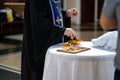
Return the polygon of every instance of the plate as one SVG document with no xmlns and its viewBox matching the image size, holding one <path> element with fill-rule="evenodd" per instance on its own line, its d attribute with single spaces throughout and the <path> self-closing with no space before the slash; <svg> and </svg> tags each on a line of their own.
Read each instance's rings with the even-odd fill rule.
<svg viewBox="0 0 120 80">
<path fill-rule="evenodd" d="M 63 49 L 57 49 L 58 52 L 63 52 L 75 54 L 76 53 L 86 51 L 91 49 L 87 47 L 79 47 L 76 49 L 67 48 L 69 49 L 65 48 L 66 49 L 61 48 Z"/>
</svg>

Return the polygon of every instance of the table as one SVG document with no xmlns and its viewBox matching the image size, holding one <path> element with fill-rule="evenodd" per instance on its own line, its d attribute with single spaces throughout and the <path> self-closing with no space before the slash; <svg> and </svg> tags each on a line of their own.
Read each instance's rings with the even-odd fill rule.
<svg viewBox="0 0 120 80">
<path fill-rule="evenodd" d="M 24 11 L 25 3 L 23 2 L 5 2 L 4 5 L 5 6 L 10 8 L 16 13 L 20 14 L 20 17 L 21 15 L 24 20 Z"/>
<path fill-rule="evenodd" d="M 47 52 L 46 55 L 44 70 L 43 80 L 113 80 L 114 69 L 114 65 L 113 60 L 114 60 L 115 52 L 113 51 L 108 51 L 101 49 L 95 47 L 91 42 L 87 41 L 81 43 L 81 46 L 86 47 L 90 47 L 91 49 L 87 51 L 76 53 L 78 54 L 72 54 L 61 52 L 55 51 L 61 47 L 61 44 L 57 44 L 50 47 Z"/>
</svg>

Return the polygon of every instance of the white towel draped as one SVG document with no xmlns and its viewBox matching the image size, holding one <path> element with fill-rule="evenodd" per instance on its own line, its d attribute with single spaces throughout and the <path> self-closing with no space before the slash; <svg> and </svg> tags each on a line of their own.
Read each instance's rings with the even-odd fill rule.
<svg viewBox="0 0 120 80">
<path fill-rule="evenodd" d="M 106 32 L 106 33 L 97 38 L 91 39 L 91 41 L 94 45 L 107 50 L 115 50 L 116 48 L 117 40 L 118 32 L 116 31 L 109 31 L 111 32 Z"/>
</svg>

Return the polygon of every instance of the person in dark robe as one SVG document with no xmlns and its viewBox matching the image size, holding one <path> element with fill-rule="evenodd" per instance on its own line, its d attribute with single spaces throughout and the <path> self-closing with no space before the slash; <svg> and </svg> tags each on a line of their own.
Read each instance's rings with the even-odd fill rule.
<svg viewBox="0 0 120 80">
<path fill-rule="evenodd" d="M 26 0 L 25 7 L 24 21 L 25 23 L 23 35 L 23 47 L 22 51 L 21 76 L 21 80 L 42 80 L 42 78 L 43 74 L 45 57 L 47 49 L 52 45 L 63 42 L 68 40 L 69 39 L 64 37 L 72 37 L 72 38 L 76 37 L 76 32 L 71 28 L 71 19 L 70 17 L 79 15 L 78 14 L 78 10 L 75 8 L 73 8 L 69 10 L 65 10 L 61 9 L 60 5 L 60 1 L 56 0 Z"/>
</svg>

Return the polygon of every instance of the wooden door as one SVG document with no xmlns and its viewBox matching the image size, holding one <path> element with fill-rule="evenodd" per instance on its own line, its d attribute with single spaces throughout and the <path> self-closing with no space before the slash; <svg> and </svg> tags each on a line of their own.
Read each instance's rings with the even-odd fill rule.
<svg viewBox="0 0 120 80">
<path fill-rule="evenodd" d="M 94 15 L 95 5 L 95 0 L 82 0 L 81 3 L 81 22 L 82 24 L 87 23 L 94 23 L 94 17 L 95 13 Z M 101 12 L 101 10 L 103 3 L 104 0 L 98 0 L 98 20 Z"/>
</svg>

